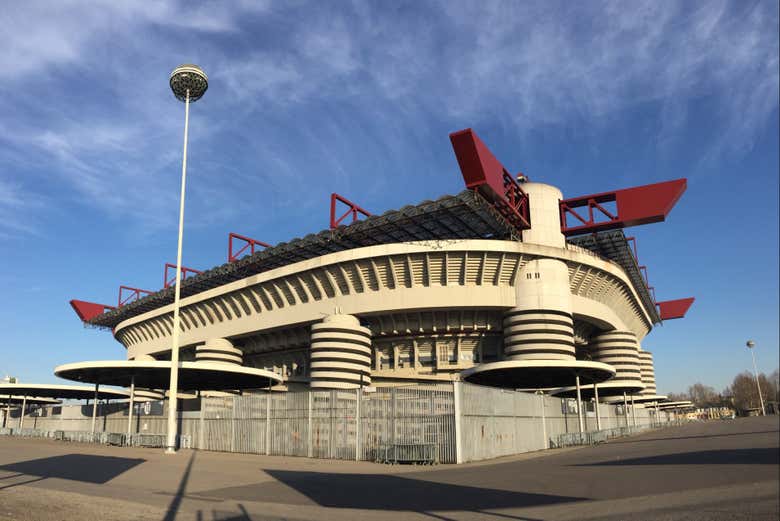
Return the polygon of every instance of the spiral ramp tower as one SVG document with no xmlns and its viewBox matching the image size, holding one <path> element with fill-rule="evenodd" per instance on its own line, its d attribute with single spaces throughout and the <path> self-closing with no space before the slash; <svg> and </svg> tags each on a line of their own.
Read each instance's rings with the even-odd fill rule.
<svg viewBox="0 0 780 521">
<path fill-rule="evenodd" d="M 587 382 L 600 382 L 611 378 L 615 371 L 611 366 L 599 361 L 576 360 L 570 284 L 568 266 L 561 259 L 539 258 L 527 262 L 519 271 L 515 287 L 516 305 L 506 311 L 503 318 L 504 361 L 480 364 L 461 373 L 463 379 L 469 382 L 508 388 L 543 389 L 580 384 L 580 377 Z M 559 205 L 562 195 L 556 187 L 540 183 L 523 183 L 523 190 L 528 194 L 531 228 L 523 231 L 522 242 L 554 248 L 565 248 L 566 240 L 561 231 Z"/>
<path fill-rule="evenodd" d="M 657 391 L 656 387 L 652 353 L 648 351 L 640 350 L 639 355 L 641 376 L 642 381 L 645 386 L 641 393 L 644 395 L 655 395 Z"/>
<path fill-rule="evenodd" d="M 311 389 L 355 389 L 370 385 L 371 381 L 371 333 L 369 329 L 360 325 L 359 320 L 354 316 L 342 314 L 334 314 L 311 326 L 311 344 L 310 385 Z"/>
</svg>

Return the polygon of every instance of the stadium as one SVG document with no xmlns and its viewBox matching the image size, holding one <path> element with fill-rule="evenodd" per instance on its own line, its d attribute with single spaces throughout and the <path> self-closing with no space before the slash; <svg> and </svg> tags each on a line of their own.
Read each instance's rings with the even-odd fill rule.
<svg viewBox="0 0 780 521">
<path fill-rule="evenodd" d="M 583 393 L 597 383 L 602 395 L 655 396 L 653 357 L 640 343 L 660 321 L 683 317 L 693 298 L 658 302 L 637 257 L 635 240 L 622 232 L 627 227 L 663 221 L 686 188 L 686 179 L 565 199 L 559 188 L 511 175 L 470 128 L 449 136 L 466 186 L 463 192 L 376 215 L 333 193 L 330 229 L 272 246 L 232 232 L 227 263 L 202 272 L 184 267 L 182 283 L 180 354 L 182 361 L 210 361 L 265 369 L 282 377 L 282 389 L 348 389 L 464 381 L 495 387 L 565 391 L 583 378 Z M 166 287 L 154 292 L 121 286 L 117 307 L 75 300 L 70 303 L 86 325 L 112 330 L 114 338 L 126 348 L 128 361 L 170 360 L 174 291 L 166 269 Z"/>
</svg>

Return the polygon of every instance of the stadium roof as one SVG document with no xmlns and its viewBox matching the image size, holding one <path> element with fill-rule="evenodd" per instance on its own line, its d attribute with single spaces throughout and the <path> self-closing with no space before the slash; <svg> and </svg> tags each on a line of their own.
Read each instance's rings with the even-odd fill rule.
<svg viewBox="0 0 780 521">
<path fill-rule="evenodd" d="M 417 241 L 459 239 L 520 239 L 520 232 L 497 211 L 494 206 L 475 191 L 466 190 L 454 196 L 444 196 L 434 201 L 428 200 L 416 205 L 393 210 L 333 229 L 326 230 L 271 247 L 188 278 L 181 282 L 181 297 L 186 297 L 269 270 L 328 254 L 365 246 Z M 661 322 L 654 303 L 622 232 L 618 230 L 574 238 L 568 240 L 620 265 L 627 273 L 654 323 Z M 175 286 L 171 286 L 85 321 L 90 326 L 112 328 L 127 319 L 173 303 Z"/>
</svg>

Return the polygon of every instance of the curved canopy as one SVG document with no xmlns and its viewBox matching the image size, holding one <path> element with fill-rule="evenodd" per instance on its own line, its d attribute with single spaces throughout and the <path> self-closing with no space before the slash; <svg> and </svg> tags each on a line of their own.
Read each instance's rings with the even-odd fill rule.
<svg viewBox="0 0 780 521">
<path fill-rule="evenodd" d="M 677 401 L 675 402 L 667 402 L 659 405 L 659 409 L 670 409 L 689 408 L 693 408 L 694 404 L 690 401 Z"/>
<path fill-rule="evenodd" d="M 0 395 L 7 394 L 14 394 L 35 397 L 62 399 L 95 399 L 95 388 L 90 386 L 81 386 L 66 384 L 0 384 Z M 126 398 L 130 395 L 128 391 L 106 388 L 99 388 L 97 399 L 113 399 Z"/>
<path fill-rule="evenodd" d="M 644 384 L 639 381 L 611 381 L 598 384 L 598 391 L 599 397 L 607 397 L 620 396 L 622 401 L 623 392 L 630 396 L 644 388 Z M 550 394 L 554 396 L 571 398 L 576 396 L 576 387 L 569 386 L 557 389 L 551 391 Z M 589 399 L 595 397 L 595 390 L 592 384 L 582 385 L 580 389 L 580 394 L 583 399 Z M 638 396 L 634 396 L 634 401 L 637 401 Z"/>
<path fill-rule="evenodd" d="M 0 406 L 5 407 L 9 405 L 9 403 L 13 406 L 21 406 L 25 400 L 28 405 L 57 405 L 61 404 L 61 401 L 55 399 L 49 398 L 13 395 L 10 396 L 6 395 L 0 395 Z"/>
<path fill-rule="evenodd" d="M 633 398 L 634 403 L 651 403 L 656 402 L 660 404 L 668 399 L 668 397 L 664 395 L 634 395 Z M 614 397 L 610 397 L 604 400 L 604 402 L 612 404 L 613 403 L 623 403 L 623 399 L 622 396 L 616 396 Z M 599 386 L 599 393 L 601 393 L 601 386 Z"/>
<path fill-rule="evenodd" d="M 613 377 L 616 370 L 610 365 L 598 362 L 573 360 L 511 360 L 481 364 L 461 372 L 462 379 L 470 383 L 495 387 L 518 389 L 542 389 L 555 388 L 575 384 L 575 377 L 578 376 L 586 382 L 601 382 Z"/>
<path fill-rule="evenodd" d="M 171 361 L 151 361 L 119 360 L 117 361 L 93 361 L 65 364 L 55 368 L 55 374 L 60 377 L 77 381 L 129 387 L 133 381 L 137 387 L 152 389 L 165 389 L 169 385 Z M 185 391 L 204 390 L 257 389 L 271 386 L 282 381 L 281 376 L 266 370 L 216 362 L 179 362 L 179 372 L 178 376 L 179 390 Z"/>
</svg>

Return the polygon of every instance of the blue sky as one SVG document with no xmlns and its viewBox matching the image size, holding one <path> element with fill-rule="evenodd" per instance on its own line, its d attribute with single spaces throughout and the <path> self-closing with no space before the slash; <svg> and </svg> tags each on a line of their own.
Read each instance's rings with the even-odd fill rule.
<svg viewBox="0 0 780 521">
<path fill-rule="evenodd" d="M 681 391 L 696 380 L 721 389 L 751 363 L 744 341 L 755 339 L 760 370 L 770 372 L 778 366 L 778 3 L 773 1 L 597 2 L 229 2 L 27 2 L 0 13 L 0 289 L 0 371 L 28 382 L 54 381 L 53 366 L 80 360 L 124 358 L 124 349 L 107 333 L 83 328 L 67 303 L 72 298 L 113 304 L 120 284 L 155 290 L 162 286 L 164 262 L 175 262 L 183 107 L 169 91 L 167 76 L 178 63 L 197 62 L 210 76 L 209 92 L 192 107 L 184 265 L 204 269 L 225 262 L 228 232 L 238 232 L 273 244 L 327 228 L 329 194 L 335 190 L 375 213 L 462 190 L 463 186 L 447 133 L 472 126 L 508 168 L 561 188 L 569 197 L 687 176 L 690 186 L 667 222 L 631 229 L 660 300 L 697 296 L 687 319 L 667 322 L 649 335 L 643 346 L 654 353 L 659 391 Z"/>
</svg>

